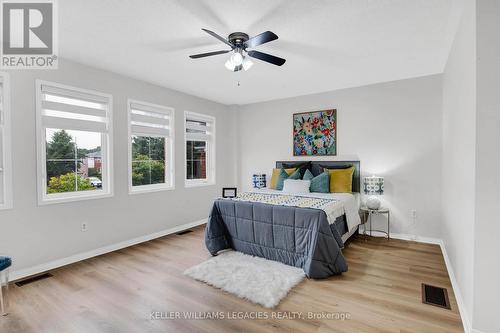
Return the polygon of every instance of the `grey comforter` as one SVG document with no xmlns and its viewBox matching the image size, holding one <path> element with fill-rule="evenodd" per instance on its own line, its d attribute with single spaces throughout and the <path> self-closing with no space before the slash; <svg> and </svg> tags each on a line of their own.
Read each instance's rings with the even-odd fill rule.
<svg viewBox="0 0 500 333">
<path fill-rule="evenodd" d="M 219 251 L 230 248 L 244 253 L 277 261 L 293 266 L 302 268 L 309 278 L 324 278 L 347 271 L 347 265 L 341 251 L 343 243 L 337 229 L 329 225 L 325 211 L 318 209 L 283 206 L 252 202 L 219 199 L 214 202 L 205 233 L 205 241 L 207 248 L 212 255 L 216 255 Z"/>
</svg>

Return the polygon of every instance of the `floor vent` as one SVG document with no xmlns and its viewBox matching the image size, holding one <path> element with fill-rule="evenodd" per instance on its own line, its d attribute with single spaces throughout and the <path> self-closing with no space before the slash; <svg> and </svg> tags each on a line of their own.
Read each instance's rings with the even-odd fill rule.
<svg viewBox="0 0 500 333">
<path fill-rule="evenodd" d="M 447 291 L 447 289 L 433 286 L 422 283 L 422 303 L 449 309 L 451 309 Z"/>
<path fill-rule="evenodd" d="M 14 283 L 19 287 L 21 287 L 28 284 L 41 280 L 52 277 L 53 275 L 49 273 L 45 273 L 38 275 L 27 278 L 16 282 Z"/>
<path fill-rule="evenodd" d="M 177 235 L 183 235 L 189 233 L 193 232 L 192 231 L 192 230 L 187 229 L 189 230 L 185 230 L 177 233 Z"/>
</svg>

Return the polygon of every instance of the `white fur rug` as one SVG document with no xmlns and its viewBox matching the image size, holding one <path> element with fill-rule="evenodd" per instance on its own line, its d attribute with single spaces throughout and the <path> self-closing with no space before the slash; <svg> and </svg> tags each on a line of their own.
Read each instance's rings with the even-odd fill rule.
<svg viewBox="0 0 500 333">
<path fill-rule="evenodd" d="M 200 264 L 187 269 L 184 274 L 195 279 L 224 290 L 237 296 L 251 301 L 269 308 L 275 307 L 287 294 L 292 288 L 304 279 L 305 275 L 302 269 L 290 266 L 277 262 L 258 257 L 248 255 L 234 251 L 226 251 Z"/>
</svg>

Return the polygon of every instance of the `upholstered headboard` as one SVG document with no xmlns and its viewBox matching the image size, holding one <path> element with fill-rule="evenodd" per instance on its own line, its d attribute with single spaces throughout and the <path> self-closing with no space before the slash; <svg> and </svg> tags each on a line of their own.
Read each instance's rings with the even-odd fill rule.
<svg viewBox="0 0 500 333">
<path fill-rule="evenodd" d="M 280 168 L 284 167 L 288 168 L 295 167 L 299 167 L 306 168 L 310 170 L 314 176 L 318 175 L 323 172 L 325 168 L 332 169 L 344 169 L 349 167 L 354 166 L 355 170 L 354 171 L 353 177 L 352 192 L 360 192 L 361 185 L 360 174 L 360 161 L 276 161 L 276 168 Z"/>
</svg>

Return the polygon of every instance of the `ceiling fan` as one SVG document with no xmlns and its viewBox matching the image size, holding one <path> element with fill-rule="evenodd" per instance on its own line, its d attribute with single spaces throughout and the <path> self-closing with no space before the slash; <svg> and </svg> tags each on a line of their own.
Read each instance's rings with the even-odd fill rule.
<svg viewBox="0 0 500 333">
<path fill-rule="evenodd" d="M 224 43 L 232 49 L 228 50 L 224 50 L 199 54 L 191 55 L 190 58 L 195 59 L 233 52 L 230 58 L 226 61 L 225 66 L 227 69 L 235 72 L 242 70 L 248 70 L 254 63 L 247 57 L 250 57 L 279 66 L 283 65 L 286 60 L 282 58 L 254 50 L 248 50 L 268 42 L 278 39 L 277 35 L 270 31 L 264 32 L 254 37 L 250 38 L 248 34 L 241 32 L 233 32 L 226 38 L 222 37 L 214 32 L 203 28 L 202 30 Z"/>
</svg>

